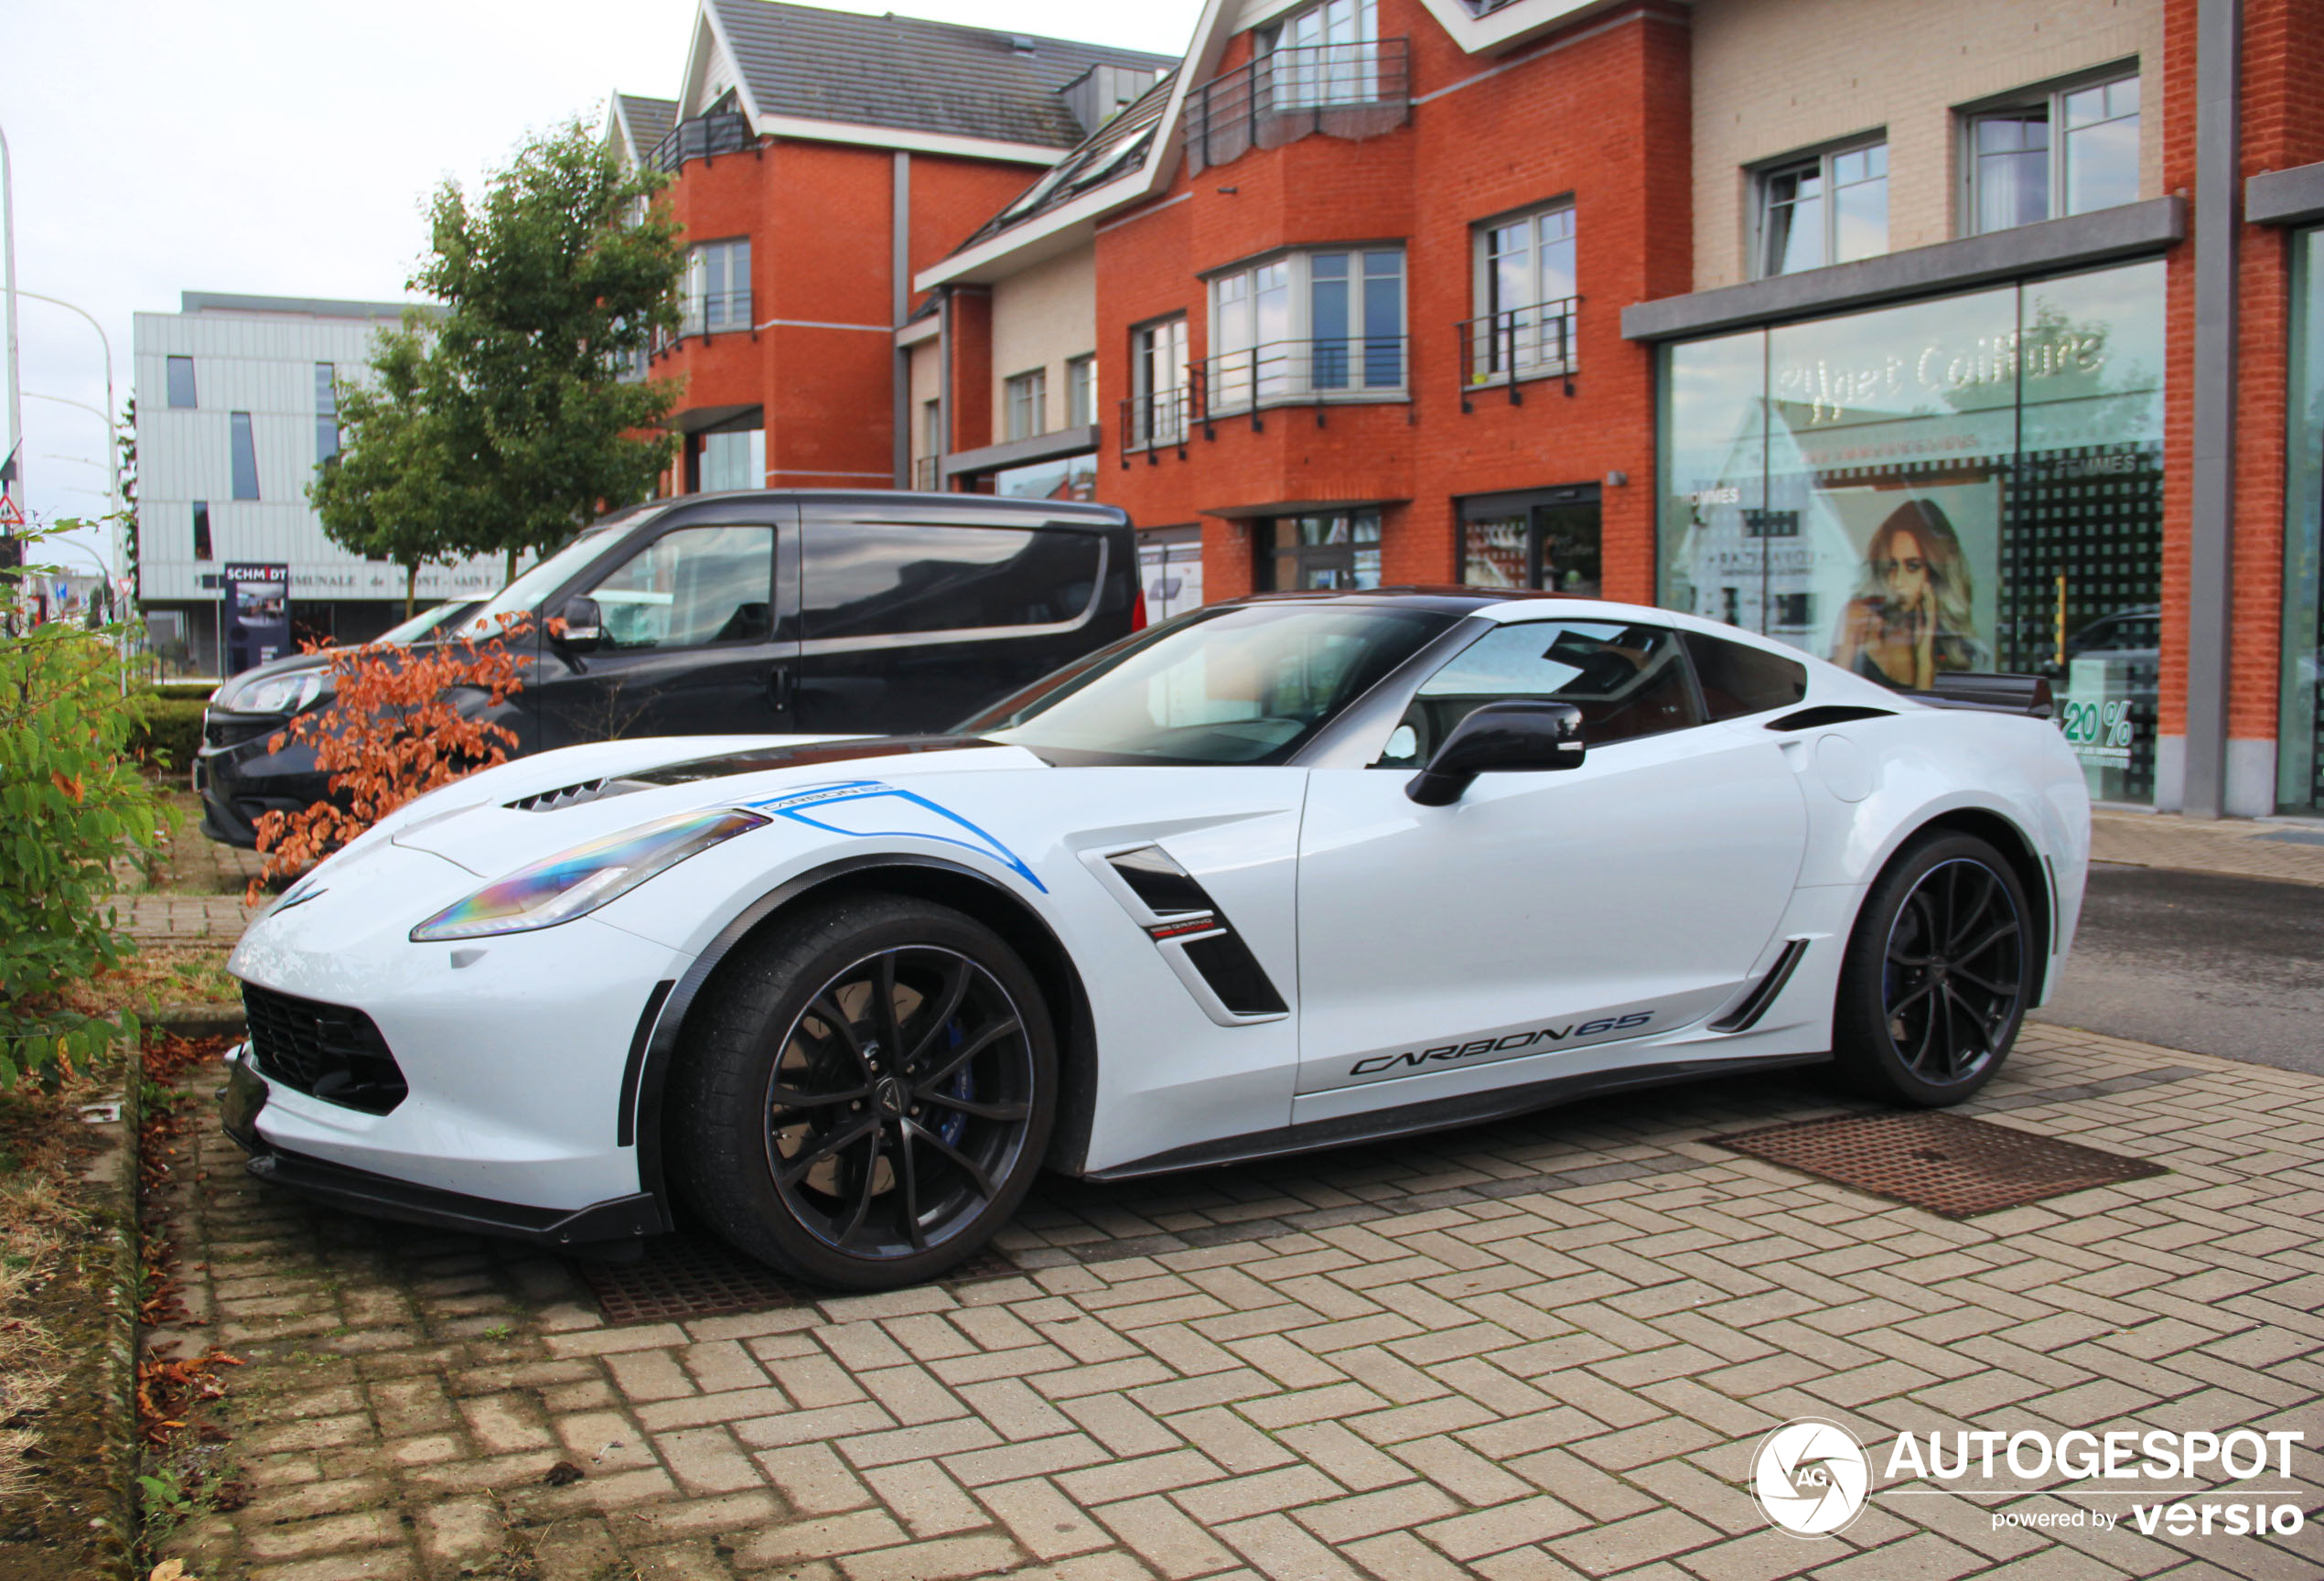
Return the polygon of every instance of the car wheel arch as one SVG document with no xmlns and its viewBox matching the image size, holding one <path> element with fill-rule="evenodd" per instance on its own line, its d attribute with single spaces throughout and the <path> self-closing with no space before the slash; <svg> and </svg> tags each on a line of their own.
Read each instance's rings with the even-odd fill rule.
<svg viewBox="0 0 2324 1581">
<path fill-rule="evenodd" d="M 2041 1003 L 2055 941 L 2054 913 L 2056 902 L 2051 877 L 2029 837 L 2015 821 L 2001 812 L 1980 805 L 1955 806 L 1922 819 L 1902 832 L 1863 881 L 1867 899 L 1880 878 L 1922 839 L 1944 834 L 1964 834 L 1984 839 L 2008 861 L 2034 913 L 2029 922 L 2037 946 L 2025 956 L 2034 973 L 2026 1000 L 2029 1006 Z"/>
<path fill-rule="evenodd" d="M 624 1111 L 632 1114 L 640 1189 L 666 1206 L 672 1200 L 664 1163 L 664 1088 L 704 989 L 737 948 L 809 905 L 865 892 L 904 896 L 950 906 L 992 929 L 1019 956 L 1040 986 L 1058 1033 L 1060 1094 L 1046 1165 L 1070 1174 L 1081 1173 L 1093 1119 L 1097 1068 L 1093 1021 L 1085 984 L 1064 945 L 1040 914 L 1006 887 L 963 866 L 942 859 L 890 853 L 848 858 L 793 877 L 745 908 L 710 942 L 651 1014 L 651 1031 L 625 1081 Z"/>
</svg>

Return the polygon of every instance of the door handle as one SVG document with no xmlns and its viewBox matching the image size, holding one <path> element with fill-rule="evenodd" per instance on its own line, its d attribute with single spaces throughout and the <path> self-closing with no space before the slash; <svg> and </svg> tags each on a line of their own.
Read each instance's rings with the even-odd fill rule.
<svg viewBox="0 0 2324 1581">
<path fill-rule="evenodd" d="M 771 667 L 767 676 L 767 690 L 770 704 L 778 710 L 789 705 L 793 687 L 793 680 L 790 665 L 778 664 Z"/>
</svg>

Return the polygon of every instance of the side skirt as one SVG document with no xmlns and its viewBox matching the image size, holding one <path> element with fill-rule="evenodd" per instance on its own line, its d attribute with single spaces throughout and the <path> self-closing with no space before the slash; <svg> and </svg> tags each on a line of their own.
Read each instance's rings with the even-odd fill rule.
<svg viewBox="0 0 2324 1581">
<path fill-rule="evenodd" d="M 1089 1173 L 1087 1179 L 1112 1181 L 1197 1167 L 1219 1166 L 1454 1128 L 1596 1096 L 1693 1080 L 1829 1062 L 1828 1052 L 1687 1060 L 1584 1073 L 1413 1105 L 1239 1135 L 1183 1146 Z"/>
</svg>

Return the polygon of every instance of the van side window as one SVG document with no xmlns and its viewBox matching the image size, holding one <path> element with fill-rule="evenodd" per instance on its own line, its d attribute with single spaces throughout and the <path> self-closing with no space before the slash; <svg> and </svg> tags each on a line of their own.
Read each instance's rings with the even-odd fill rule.
<svg viewBox="0 0 2324 1581">
<path fill-rule="evenodd" d="M 809 640 L 1051 625 L 1076 620 L 1090 610 L 1096 591 L 1103 548 L 1098 535 L 1072 531 L 811 521 L 805 531 L 802 635 Z"/>
<path fill-rule="evenodd" d="M 589 592 L 601 609 L 605 648 L 610 651 L 673 649 L 734 642 L 766 642 L 773 634 L 771 595 L 775 529 L 764 526 L 703 526 L 683 528 L 662 534 L 598 582 Z"/>
<path fill-rule="evenodd" d="M 1803 664 L 1748 645 L 1688 631 L 1683 637 L 1696 672 L 1707 714 L 1716 722 L 1798 704 L 1807 694 L 1807 672 Z"/>
</svg>

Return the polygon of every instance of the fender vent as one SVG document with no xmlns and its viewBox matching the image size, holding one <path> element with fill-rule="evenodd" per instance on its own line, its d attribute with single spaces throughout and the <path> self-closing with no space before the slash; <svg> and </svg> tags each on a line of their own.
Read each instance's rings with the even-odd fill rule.
<svg viewBox="0 0 2324 1581">
<path fill-rule="evenodd" d="M 1769 972 L 1737 1007 L 1725 1016 L 1709 1024 L 1708 1031 L 1733 1035 L 1748 1029 L 1759 1020 L 1781 994 L 1808 947 L 1808 940 L 1794 939 L 1788 941 Z"/>
<path fill-rule="evenodd" d="M 1108 855 L 1105 862 L 1159 921 L 1141 924 L 1160 949 L 1178 948 L 1229 1014 L 1241 1016 L 1269 1016 L 1287 1014 L 1287 1005 L 1243 940 L 1196 879 L 1158 846 L 1149 845 Z"/>
<path fill-rule="evenodd" d="M 1812 729 L 1866 719 L 1893 717 L 1895 711 L 1876 706 L 1825 704 L 1799 710 L 1770 721 L 1765 727 L 1771 730 L 1791 731 Z"/>
</svg>

